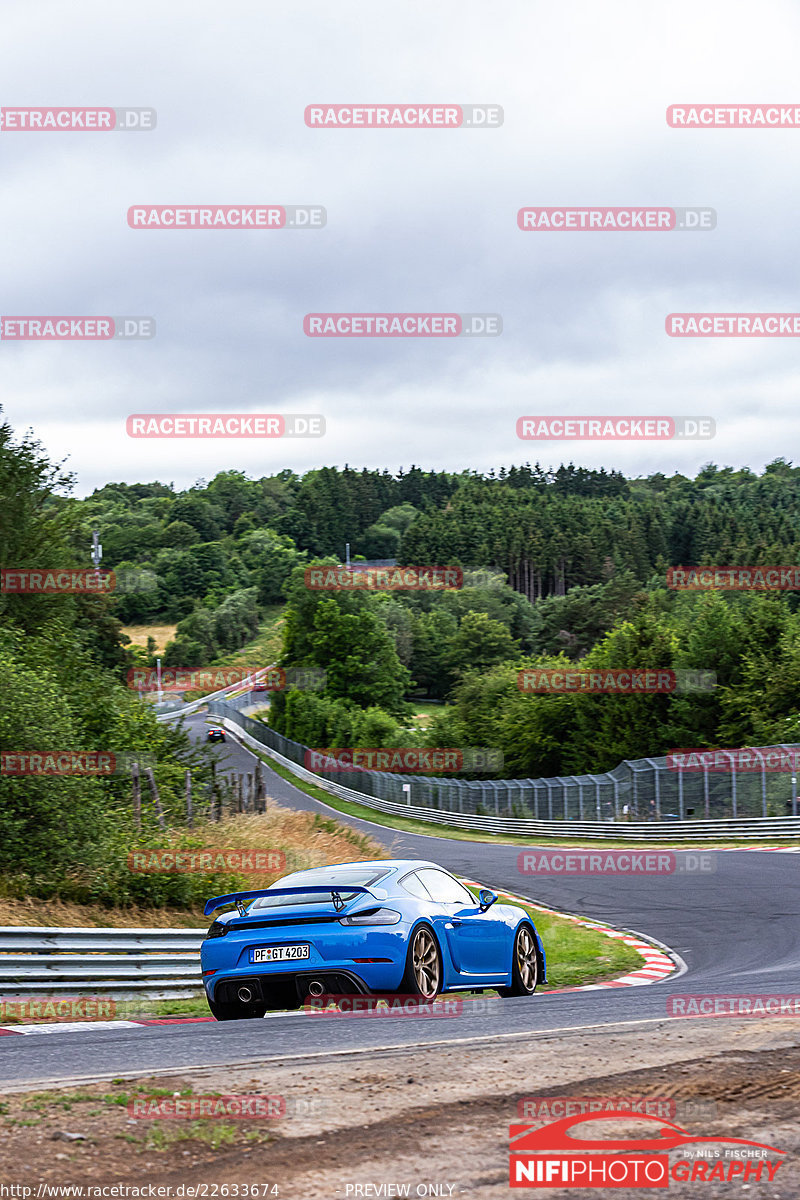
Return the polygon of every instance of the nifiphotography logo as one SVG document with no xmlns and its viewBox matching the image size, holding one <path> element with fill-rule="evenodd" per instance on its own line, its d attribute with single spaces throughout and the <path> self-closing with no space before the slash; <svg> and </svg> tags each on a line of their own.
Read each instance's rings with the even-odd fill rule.
<svg viewBox="0 0 800 1200">
<path fill-rule="evenodd" d="M 631 1123 L 631 1110 L 569 1116 L 542 1127 L 518 1124 L 510 1125 L 510 1186 L 541 1188 L 571 1187 L 620 1188 L 669 1187 L 670 1182 L 772 1182 L 784 1159 L 785 1152 L 768 1145 L 745 1139 L 715 1136 L 696 1137 L 681 1126 L 661 1117 L 636 1114 L 635 1120 L 654 1124 L 653 1135 L 639 1138 L 573 1136 L 569 1130 L 576 1125 L 607 1121 Z M 670 1162 L 669 1151 L 679 1151 L 674 1162 Z"/>
</svg>

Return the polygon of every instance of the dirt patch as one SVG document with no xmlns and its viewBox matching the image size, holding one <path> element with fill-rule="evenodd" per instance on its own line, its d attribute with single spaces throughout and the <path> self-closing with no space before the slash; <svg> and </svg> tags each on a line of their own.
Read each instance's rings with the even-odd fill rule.
<svg viewBox="0 0 800 1200">
<path fill-rule="evenodd" d="M 170 1185 L 176 1197 L 178 1185 L 277 1185 L 281 1200 L 331 1200 L 396 1194 L 408 1184 L 410 1195 L 508 1197 L 508 1127 L 512 1122 L 557 1120 L 568 1098 L 649 1103 L 650 1111 L 684 1127 L 694 1136 L 739 1137 L 778 1147 L 788 1153 L 773 1182 L 730 1183 L 670 1182 L 671 1195 L 716 1197 L 743 1194 L 793 1200 L 800 1192 L 798 1106 L 800 1099 L 800 1034 L 792 1021 L 738 1022 L 726 1021 L 661 1022 L 636 1031 L 619 1027 L 425 1049 L 379 1052 L 170 1075 L 32 1095 L 6 1093 L 3 1102 L 0 1179 L 13 1183 Z M 279 1096 L 285 1113 L 278 1118 L 198 1120 L 132 1117 L 127 1104 L 148 1097 L 160 1103 L 214 1095 Z M 642 1136 L 641 1120 L 613 1126 L 624 1137 Z M 599 1195 L 598 1191 L 547 1191 L 550 1196 Z M 68 1133 L 81 1133 L 86 1140 L 63 1140 Z M 543 1097 L 551 1111 L 542 1116 Z"/>
</svg>

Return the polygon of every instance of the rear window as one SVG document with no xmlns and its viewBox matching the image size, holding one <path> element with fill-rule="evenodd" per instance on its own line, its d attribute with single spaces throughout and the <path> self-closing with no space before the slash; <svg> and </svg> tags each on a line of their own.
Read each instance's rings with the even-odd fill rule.
<svg viewBox="0 0 800 1200">
<path fill-rule="evenodd" d="M 346 902 L 357 893 L 348 892 L 347 884 L 370 887 L 389 873 L 385 870 L 377 870 L 373 867 L 368 871 L 363 870 L 341 871 L 318 871 L 305 873 L 300 877 L 288 877 L 273 885 L 275 888 L 311 886 L 329 886 L 338 891 Z M 256 900 L 249 910 L 251 912 L 261 909 L 292 905 L 326 904 L 326 897 L 319 893 L 303 893 L 293 896 L 265 896 Z"/>
</svg>

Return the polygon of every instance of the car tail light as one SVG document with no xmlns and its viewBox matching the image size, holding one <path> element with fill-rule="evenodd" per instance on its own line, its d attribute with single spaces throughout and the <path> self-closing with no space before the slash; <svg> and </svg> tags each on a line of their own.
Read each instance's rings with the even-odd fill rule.
<svg viewBox="0 0 800 1200">
<path fill-rule="evenodd" d="M 211 925 L 206 935 L 206 939 L 221 937 L 225 936 L 228 931 L 227 923 L 215 921 Z"/>
<path fill-rule="evenodd" d="M 339 923 L 346 926 L 375 925 L 393 925 L 399 923 L 401 919 L 401 914 L 393 910 L 385 908 L 377 908 L 362 911 L 339 919 Z"/>
</svg>

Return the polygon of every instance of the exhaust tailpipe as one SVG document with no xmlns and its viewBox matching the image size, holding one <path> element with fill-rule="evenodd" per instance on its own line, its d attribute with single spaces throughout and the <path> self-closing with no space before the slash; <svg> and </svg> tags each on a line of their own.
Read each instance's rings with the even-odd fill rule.
<svg viewBox="0 0 800 1200">
<path fill-rule="evenodd" d="M 308 986 L 309 993 L 311 996 L 318 997 L 324 993 L 324 987 L 323 983 L 317 980 L 312 980 Z"/>
<path fill-rule="evenodd" d="M 237 996 L 240 1002 L 244 1004 L 248 1004 L 252 1002 L 253 998 L 253 992 L 249 987 L 243 986 L 237 990 Z"/>
</svg>

